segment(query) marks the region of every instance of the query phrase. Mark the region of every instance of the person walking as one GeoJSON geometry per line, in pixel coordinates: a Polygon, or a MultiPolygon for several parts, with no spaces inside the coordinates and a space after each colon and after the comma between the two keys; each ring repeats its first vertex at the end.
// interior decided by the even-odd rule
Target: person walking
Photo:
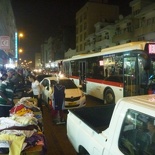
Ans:
{"type": "Polygon", "coordinates": [[[34,75],[29,75],[28,78],[31,83],[31,90],[30,90],[26,93],[31,94],[29,93],[33,92],[33,97],[37,99],[38,106],[43,113],[42,102],[42,97],[41,99],[42,96],[41,87],[39,82],[34,75]]]}
{"type": "Polygon", "coordinates": [[[9,111],[14,105],[13,99],[14,93],[14,85],[12,81],[11,80],[12,76],[13,78],[14,71],[15,70],[11,69],[7,71],[7,77],[8,75],[7,79],[4,79],[1,84],[0,87],[0,117],[9,117],[10,113],[9,111]]]}

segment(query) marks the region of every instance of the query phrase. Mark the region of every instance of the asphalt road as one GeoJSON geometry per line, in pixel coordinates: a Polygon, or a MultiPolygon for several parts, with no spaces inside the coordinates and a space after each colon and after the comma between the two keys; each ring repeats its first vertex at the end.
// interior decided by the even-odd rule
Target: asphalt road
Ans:
{"type": "MultiPolygon", "coordinates": [[[[66,133],[66,125],[57,125],[52,122],[52,118],[51,111],[44,106],[43,109],[43,121],[44,133],[46,138],[47,146],[47,154],[45,155],[75,155],[77,154],[73,147],[69,141],[66,133]]],[[[102,103],[101,101],[89,96],[87,96],[87,102],[86,106],[90,106],[101,105],[102,103]]],[[[65,111],[65,118],[67,115],[67,111],[65,111]]]]}

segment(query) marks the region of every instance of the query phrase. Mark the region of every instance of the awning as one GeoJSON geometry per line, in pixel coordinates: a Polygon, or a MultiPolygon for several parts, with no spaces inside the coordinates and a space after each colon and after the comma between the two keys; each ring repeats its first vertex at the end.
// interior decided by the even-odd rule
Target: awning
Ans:
{"type": "Polygon", "coordinates": [[[9,56],[2,50],[0,50],[0,58],[3,59],[7,59],[9,56]]]}
{"type": "Polygon", "coordinates": [[[12,53],[8,53],[9,58],[14,58],[14,55],[12,53]]]}

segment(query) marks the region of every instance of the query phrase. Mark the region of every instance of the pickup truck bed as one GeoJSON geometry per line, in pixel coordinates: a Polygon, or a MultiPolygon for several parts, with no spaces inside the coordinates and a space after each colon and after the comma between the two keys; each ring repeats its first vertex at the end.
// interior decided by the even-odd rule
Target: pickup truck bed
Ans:
{"type": "Polygon", "coordinates": [[[107,128],[108,128],[112,115],[115,105],[116,104],[111,104],[107,105],[92,107],[85,107],[77,109],[73,109],[69,111],[74,114],[85,123],[95,131],[98,133],[100,133],[107,128]]]}

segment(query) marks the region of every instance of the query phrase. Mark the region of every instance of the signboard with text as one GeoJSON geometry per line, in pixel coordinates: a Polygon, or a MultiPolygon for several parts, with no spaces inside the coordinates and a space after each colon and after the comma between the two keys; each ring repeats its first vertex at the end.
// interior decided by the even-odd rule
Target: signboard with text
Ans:
{"type": "Polygon", "coordinates": [[[10,37],[8,36],[0,36],[0,49],[3,50],[9,50],[10,48],[10,37]]]}

